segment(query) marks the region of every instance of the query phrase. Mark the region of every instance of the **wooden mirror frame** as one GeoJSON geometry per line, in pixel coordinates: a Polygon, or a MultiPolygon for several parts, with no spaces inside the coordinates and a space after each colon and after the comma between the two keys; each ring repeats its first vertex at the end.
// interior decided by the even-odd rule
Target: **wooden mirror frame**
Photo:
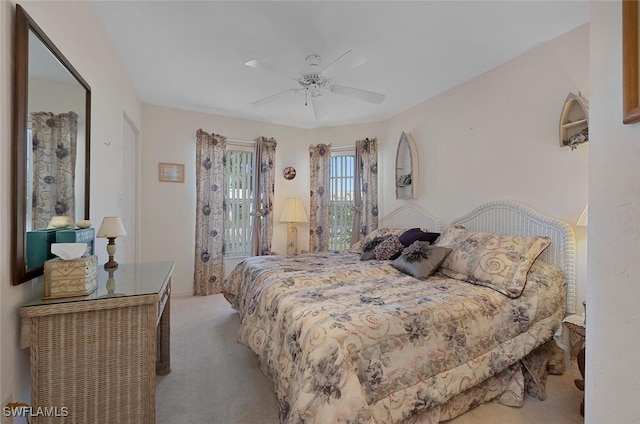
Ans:
{"type": "Polygon", "coordinates": [[[85,106],[86,131],[85,136],[85,168],[84,219],[88,219],[89,214],[90,154],[90,132],[91,90],[88,84],[23,8],[20,4],[16,5],[15,22],[13,115],[12,176],[12,256],[11,260],[12,270],[12,284],[17,285],[37,277],[43,274],[43,266],[34,267],[30,269],[26,269],[26,193],[27,169],[26,165],[28,142],[27,144],[29,77],[29,35],[32,31],[39,39],[86,91],[85,106]]]}
{"type": "Polygon", "coordinates": [[[622,2],[623,64],[623,124],[632,124],[640,121],[639,67],[638,34],[639,29],[638,14],[638,0],[625,0],[622,2]]]}

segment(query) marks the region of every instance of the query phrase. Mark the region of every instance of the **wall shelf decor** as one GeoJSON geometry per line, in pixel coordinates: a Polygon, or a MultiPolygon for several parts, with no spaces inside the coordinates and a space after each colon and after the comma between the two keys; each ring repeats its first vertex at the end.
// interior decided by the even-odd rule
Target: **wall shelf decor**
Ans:
{"type": "Polygon", "coordinates": [[[564,103],[560,119],[559,130],[559,139],[561,147],[568,147],[572,150],[576,149],[579,145],[586,143],[589,139],[588,127],[589,111],[589,103],[580,93],[577,95],[573,93],[569,93],[564,103]]]}
{"type": "Polygon", "coordinates": [[[402,132],[400,139],[398,143],[396,158],[396,199],[412,199],[416,198],[416,184],[418,177],[418,158],[416,146],[412,136],[408,133],[402,132]]]}

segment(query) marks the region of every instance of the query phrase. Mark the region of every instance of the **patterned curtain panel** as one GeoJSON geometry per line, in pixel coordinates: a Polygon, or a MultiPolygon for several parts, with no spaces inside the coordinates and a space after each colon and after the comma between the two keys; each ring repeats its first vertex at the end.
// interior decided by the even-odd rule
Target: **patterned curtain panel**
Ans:
{"type": "Polygon", "coordinates": [[[206,133],[201,129],[197,130],[196,160],[196,215],[194,286],[194,295],[208,295],[219,293],[224,276],[224,216],[226,208],[224,190],[226,158],[225,154],[226,144],[226,138],[220,135],[206,133]]]}
{"type": "Polygon", "coordinates": [[[33,177],[32,188],[32,229],[45,229],[54,215],[69,215],[75,222],[75,176],[78,114],[71,112],[56,115],[49,112],[31,113],[32,145],[32,159],[31,164],[33,177]]]}
{"type": "Polygon", "coordinates": [[[356,242],[362,237],[374,230],[378,228],[378,147],[376,138],[371,139],[367,138],[356,142],[356,168],[355,173],[356,187],[361,187],[361,191],[356,190],[354,194],[355,203],[354,210],[354,221],[352,233],[352,243],[356,242]]]}
{"type": "Polygon", "coordinates": [[[252,234],[252,256],[271,255],[273,227],[273,206],[275,179],[275,158],[277,142],[272,138],[260,137],[256,139],[257,143],[256,150],[256,166],[254,180],[254,200],[252,234]]]}
{"type": "Polygon", "coordinates": [[[310,252],[321,252],[328,251],[329,242],[330,208],[330,195],[329,191],[330,175],[331,145],[321,144],[316,145],[311,145],[309,149],[310,153],[310,227],[309,246],[310,252]]]}

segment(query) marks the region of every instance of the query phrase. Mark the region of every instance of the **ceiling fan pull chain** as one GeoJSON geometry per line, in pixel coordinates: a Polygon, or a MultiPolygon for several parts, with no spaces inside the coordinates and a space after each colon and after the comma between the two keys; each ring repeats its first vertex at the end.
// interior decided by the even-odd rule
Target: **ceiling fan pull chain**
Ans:
{"type": "Polygon", "coordinates": [[[308,87],[306,87],[305,90],[305,106],[308,106],[307,100],[308,92],[308,87]]]}

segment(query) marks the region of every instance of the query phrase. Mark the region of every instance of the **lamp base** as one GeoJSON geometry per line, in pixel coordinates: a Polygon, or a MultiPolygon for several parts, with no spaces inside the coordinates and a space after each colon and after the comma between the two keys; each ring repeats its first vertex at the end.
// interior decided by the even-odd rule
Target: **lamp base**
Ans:
{"type": "Polygon", "coordinates": [[[118,263],[114,260],[115,252],[116,252],[115,237],[107,237],[108,241],[106,248],[109,259],[107,260],[109,261],[104,264],[104,269],[116,268],[118,267],[118,263]]]}
{"type": "Polygon", "coordinates": [[[289,222],[287,225],[287,255],[297,255],[297,224],[289,222]]]}
{"type": "Polygon", "coordinates": [[[111,257],[110,257],[109,261],[104,264],[104,268],[107,269],[114,269],[118,267],[118,263],[111,257]]]}

